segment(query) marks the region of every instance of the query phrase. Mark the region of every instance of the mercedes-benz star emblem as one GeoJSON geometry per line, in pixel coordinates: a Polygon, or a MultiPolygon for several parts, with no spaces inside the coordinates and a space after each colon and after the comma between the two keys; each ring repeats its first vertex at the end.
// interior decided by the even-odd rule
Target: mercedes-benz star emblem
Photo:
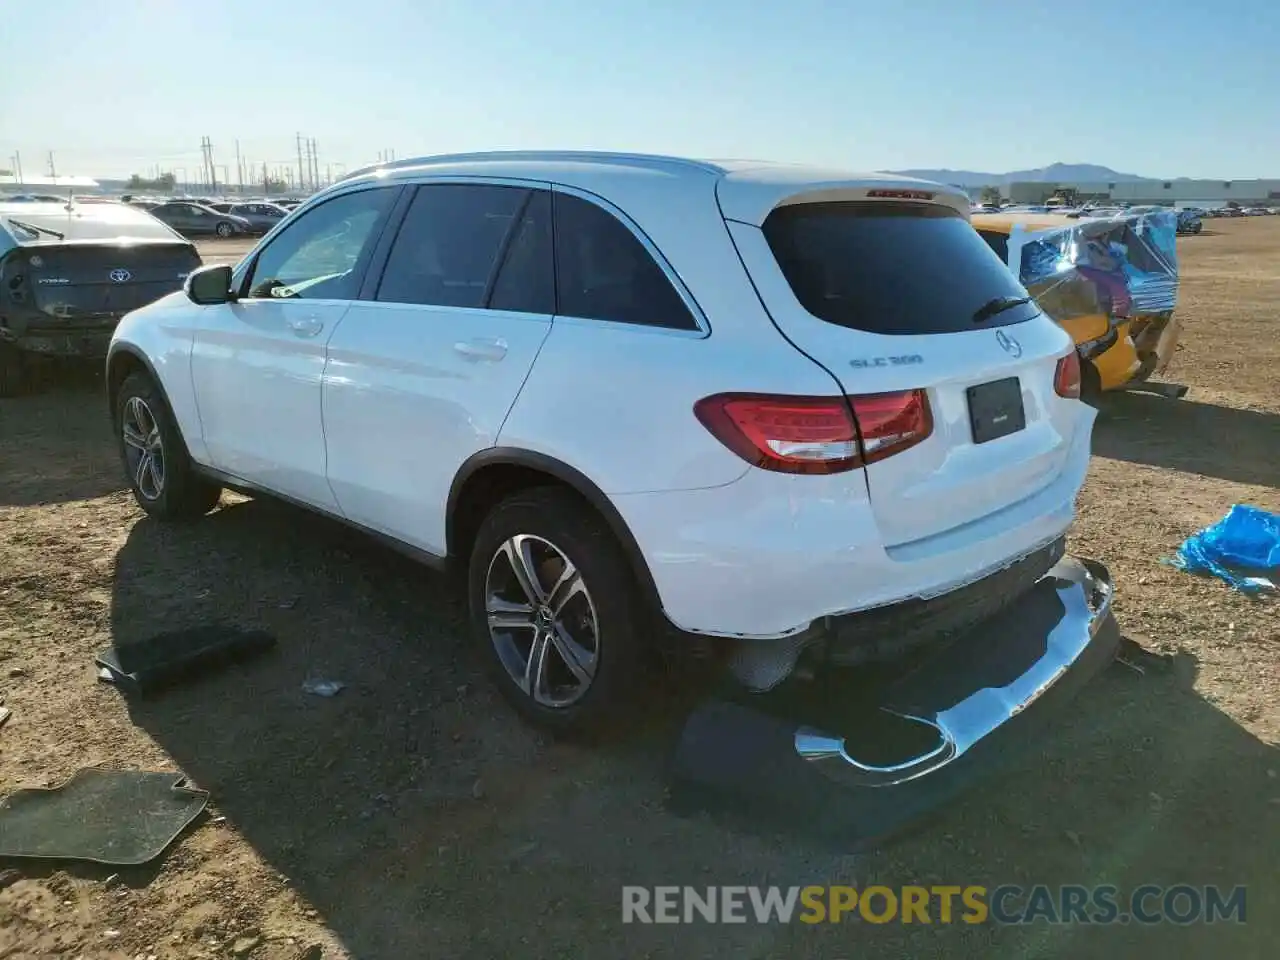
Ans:
{"type": "Polygon", "coordinates": [[[109,272],[109,279],[115,283],[123,283],[128,282],[131,278],[131,274],[128,270],[121,268],[116,268],[109,272]]]}
{"type": "Polygon", "coordinates": [[[1014,338],[1002,331],[997,331],[996,336],[997,342],[1001,348],[1015,359],[1021,357],[1023,351],[1021,345],[1014,338]]]}

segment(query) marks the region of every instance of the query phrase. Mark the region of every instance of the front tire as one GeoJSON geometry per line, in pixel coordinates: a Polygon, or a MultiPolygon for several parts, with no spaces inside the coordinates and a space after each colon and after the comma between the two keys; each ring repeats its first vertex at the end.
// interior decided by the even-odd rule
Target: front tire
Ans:
{"type": "Polygon", "coordinates": [[[224,239],[231,238],[235,233],[235,228],[230,222],[221,222],[216,225],[215,230],[217,236],[224,239]]]}
{"type": "Polygon", "coordinates": [[[136,372],[127,377],[116,394],[115,423],[121,457],[135,500],[147,514],[161,520],[185,520],[200,517],[212,510],[220,498],[221,488],[197,474],[174,418],[160,390],[148,376],[136,372]]]}
{"type": "Polygon", "coordinates": [[[611,531],[594,511],[570,492],[553,488],[537,488],[517,493],[497,505],[483,521],[472,548],[468,573],[468,596],[472,633],[487,669],[505,698],[528,720],[557,734],[594,738],[611,732],[629,713],[643,674],[643,609],[630,567],[611,531]]]}

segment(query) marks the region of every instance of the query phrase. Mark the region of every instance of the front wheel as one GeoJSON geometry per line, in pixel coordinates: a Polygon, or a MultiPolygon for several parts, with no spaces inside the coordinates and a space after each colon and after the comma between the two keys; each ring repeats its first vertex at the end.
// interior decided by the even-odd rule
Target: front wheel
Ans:
{"type": "Polygon", "coordinates": [[[218,237],[225,239],[232,237],[235,233],[235,228],[230,222],[221,222],[216,225],[215,231],[218,237]]]}
{"type": "Polygon", "coordinates": [[[126,378],[116,396],[115,420],[122,461],[135,499],[140,507],[151,516],[164,520],[192,519],[208,513],[218,502],[222,488],[197,474],[175,421],[162,394],[150,378],[136,372],[126,378]]]}
{"type": "Polygon", "coordinates": [[[525,718],[556,733],[592,737],[609,733],[627,713],[642,680],[642,609],[632,572],[615,538],[599,516],[573,494],[553,488],[538,488],[516,494],[496,506],[482,524],[472,550],[468,574],[468,593],[472,632],[488,669],[503,694],[525,718]]]}

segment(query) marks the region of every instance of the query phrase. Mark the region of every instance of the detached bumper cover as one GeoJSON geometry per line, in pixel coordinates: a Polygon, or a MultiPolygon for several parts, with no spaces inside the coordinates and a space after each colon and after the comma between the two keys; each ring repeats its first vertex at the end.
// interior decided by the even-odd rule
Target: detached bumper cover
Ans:
{"type": "Polygon", "coordinates": [[[1019,604],[985,623],[969,641],[952,645],[889,687],[879,709],[903,720],[933,729],[938,743],[924,752],[891,764],[866,764],[848,751],[844,738],[807,727],[797,729],[794,740],[796,753],[834,779],[857,786],[888,786],[923,777],[953,762],[1029,708],[1080,662],[1095,643],[1107,648],[1107,660],[1113,656],[1119,637],[1111,611],[1112,584],[1102,566],[1068,559],[1055,566],[1019,604]]]}
{"type": "Polygon", "coordinates": [[[884,686],[862,718],[885,718],[887,731],[908,729],[910,748],[900,751],[879,741],[871,723],[835,731],[768,709],[760,698],[710,702],[699,708],[686,725],[673,768],[673,793],[686,802],[782,816],[806,830],[861,841],[894,832],[1037,738],[1061,704],[1114,659],[1120,636],[1111,608],[1113,588],[1107,569],[1095,562],[1067,559],[1058,563],[1020,599],[884,686]]]}

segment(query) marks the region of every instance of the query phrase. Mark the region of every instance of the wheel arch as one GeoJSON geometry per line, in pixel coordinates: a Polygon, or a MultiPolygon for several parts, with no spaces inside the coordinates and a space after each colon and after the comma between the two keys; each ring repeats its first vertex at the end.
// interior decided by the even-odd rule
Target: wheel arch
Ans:
{"type": "Polygon", "coordinates": [[[476,508],[493,502],[510,492],[539,485],[558,485],[569,489],[579,496],[602,517],[622,549],[643,595],[657,613],[662,611],[661,599],[651,572],[637,541],[620,513],[604,492],[581,471],[551,456],[518,448],[496,447],[479,452],[464,462],[457,472],[450,489],[446,509],[446,548],[450,559],[460,559],[468,555],[475,532],[484,515],[476,508]]]}
{"type": "Polygon", "coordinates": [[[121,386],[130,374],[139,371],[144,372],[156,386],[167,404],[172,408],[163,382],[151,361],[141,349],[126,342],[117,342],[110,346],[105,366],[104,384],[111,413],[114,419],[116,396],[121,386]]]}

